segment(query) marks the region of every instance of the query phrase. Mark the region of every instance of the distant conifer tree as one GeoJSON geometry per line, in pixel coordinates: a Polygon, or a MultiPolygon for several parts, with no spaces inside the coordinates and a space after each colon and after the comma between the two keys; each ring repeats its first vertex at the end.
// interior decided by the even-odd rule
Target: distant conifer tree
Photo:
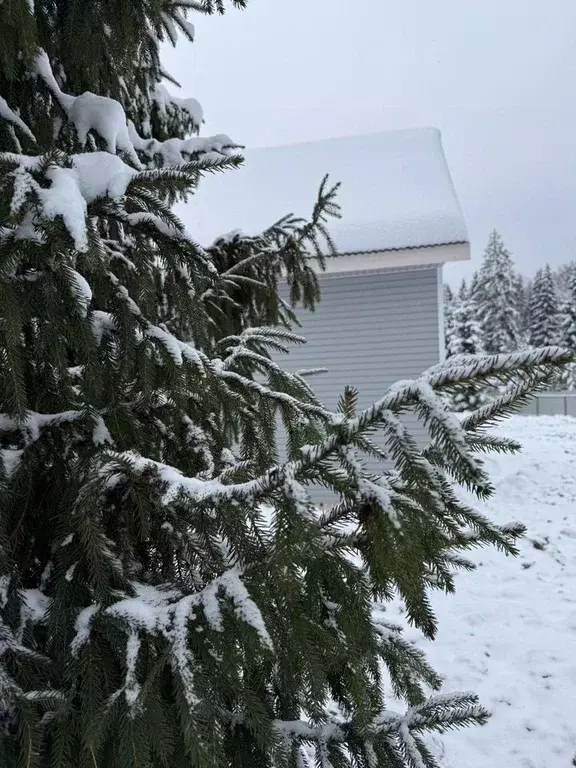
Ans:
{"type": "Polygon", "coordinates": [[[482,331],[482,341],[485,351],[490,354],[496,354],[514,351],[520,348],[520,321],[518,307],[518,280],[510,253],[505,247],[499,232],[493,231],[490,236],[474,290],[474,294],[478,309],[478,318],[482,331]]]}
{"type": "Polygon", "coordinates": [[[531,289],[530,298],[530,311],[529,342],[534,347],[558,344],[560,340],[560,323],[559,300],[553,275],[550,266],[547,265],[536,273],[531,289]]]}

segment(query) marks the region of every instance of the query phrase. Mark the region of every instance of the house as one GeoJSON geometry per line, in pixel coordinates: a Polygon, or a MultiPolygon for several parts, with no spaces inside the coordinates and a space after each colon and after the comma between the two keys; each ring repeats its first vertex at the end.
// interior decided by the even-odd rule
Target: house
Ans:
{"type": "Polygon", "coordinates": [[[246,150],[244,168],[203,180],[195,198],[182,215],[194,238],[204,244],[231,230],[240,228],[245,234],[261,231],[287,213],[309,217],[322,177],[329,172],[331,180],[342,184],[338,197],[343,216],[328,226],[340,255],[329,261],[327,271],[320,276],[322,299],[315,313],[303,311],[298,315],[308,344],[297,348],[281,363],[290,370],[325,367],[329,371],[314,378],[314,390],[327,407],[335,407],[345,385],[354,385],[359,391],[359,406],[369,406],[396,380],[418,376],[424,369],[439,362],[444,356],[442,265],[470,258],[467,230],[446,163],[439,131],[430,128],[315,141],[285,146],[246,150]]]}

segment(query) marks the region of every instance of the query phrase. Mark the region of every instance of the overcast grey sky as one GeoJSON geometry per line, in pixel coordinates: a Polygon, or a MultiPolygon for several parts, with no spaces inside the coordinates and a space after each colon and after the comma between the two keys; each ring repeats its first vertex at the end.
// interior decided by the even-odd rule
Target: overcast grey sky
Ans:
{"type": "MultiPolygon", "coordinates": [[[[165,64],[183,85],[183,92],[201,100],[207,118],[203,134],[224,132],[245,145],[260,146],[391,129],[430,125],[441,128],[447,158],[470,232],[474,267],[479,261],[491,228],[499,228],[520,269],[529,274],[546,261],[556,265],[576,258],[576,0],[263,0],[250,0],[246,11],[231,11],[224,17],[196,18],[197,38],[195,44],[181,43],[176,51],[165,49],[165,64]]],[[[455,280],[470,270],[468,264],[449,267],[449,275],[455,280]]]]}

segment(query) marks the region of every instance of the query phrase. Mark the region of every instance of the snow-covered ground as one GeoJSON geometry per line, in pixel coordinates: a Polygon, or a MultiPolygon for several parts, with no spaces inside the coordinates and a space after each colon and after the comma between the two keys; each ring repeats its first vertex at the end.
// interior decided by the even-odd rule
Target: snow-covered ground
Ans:
{"type": "Polygon", "coordinates": [[[565,417],[514,417],[504,422],[498,431],[523,443],[523,453],[513,456],[492,456],[487,460],[498,492],[483,508],[490,518],[500,523],[521,520],[528,528],[518,559],[507,557],[495,551],[480,550],[472,556],[478,564],[477,571],[458,575],[456,596],[434,595],[434,603],[440,626],[437,640],[431,643],[419,638],[418,645],[425,648],[431,662],[446,679],[445,691],[474,690],[494,715],[486,726],[446,733],[437,744],[444,768],[571,768],[576,752],[576,419],[565,417]]]}

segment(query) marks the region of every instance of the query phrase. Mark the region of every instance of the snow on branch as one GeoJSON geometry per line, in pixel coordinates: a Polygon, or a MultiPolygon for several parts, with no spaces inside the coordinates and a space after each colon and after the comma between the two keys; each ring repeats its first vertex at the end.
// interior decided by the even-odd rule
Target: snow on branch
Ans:
{"type": "Polygon", "coordinates": [[[0,412],[0,434],[18,432],[23,435],[24,441],[28,445],[38,440],[41,436],[43,430],[49,428],[67,423],[69,424],[90,421],[93,429],[93,439],[95,444],[111,444],[112,440],[101,413],[90,413],[80,410],[70,410],[52,414],[45,414],[28,411],[25,416],[17,419],[0,412]]]}
{"type": "MultiPolygon", "coordinates": [[[[381,739],[400,756],[408,756],[413,768],[424,768],[428,763],[424,762],[418,738],[425,730],[441,730],[445,728],[460,727],[474,723],[483,723],[488,719],[489,713],[478,704],[478,697],[473,693],[457,693],[434,695],[418,706],[409,708],[403,715],[387,709],[372,722],[370,726],[362,729],[362,738],[364,749],[376,759],[375,747],[381,739]]],[[[320,725],[312,724],[303,720],[286,721],[277,719],[272,722],[272,726],[283,742],[292,743],[306,743],[314,745],[320,765],[330,765],[330,763],[322,763],[322,754],[326,755],[328,746],[331,742],[345,744],[349,741],[351,731],[358,733],[354,723],[332,717],[320,725]]],[[[379,765],[378,761],[370,764],[379,765]]]]}
{"type": "Polygon", "coordinates": [[[457,355],[449,357],[444,362],[429,369],[428,374],[437,387],[442,383],[440,375],[454,369],[459,369],[463,378],[494,375],[512,370],[516,371],[527,366],[549,365],[555,363],[562,364],[566,362],[566,358],[575,355],[569,350],[559,346],[550,346],[516,352],[493,355],[457,355]]]}
{"type": "Polygon", "coordinates": [[[5,99],[0,96],[0,117],[6,120],[14,125],[25,135],[36,144],[36,138],[28,126],[24,122],[9,106],[5,99]]]}
{"type": "Polygon", "coordinates": [[[131,314],[137,317],[143,328],[144,335],[159,342],[177,366],[182,366],[185,360],[191,363],[204,375],[206,359],[203,353],[191,343],[182,341],[165,329],[155,325],[146,319],[138,306],[130,296],[127,289],[112,272],[108,272],[107,277],[115,288],[117,297],[123,301],[131,314]]]}
{"type": "Polygon", "coordinates": [[[57,163],[55,158],[36,157],[10,153],[0,153],[0,163],[15,167],[7,174],[13,178],[11,214],[20,212],[26,201],[29,193],[34,193],[38,201],[38,212],[27,212],[32,219],[29,235],[22,231],[23,223],[16,228],[15,235],[29,239],[38,235],[34,225],[40,220],[51,221],[60,216],[74,242],[75,249],[82,254],[88,250],[88,204],[98,198],[106,196],[114,198],[124,196],[130,181],[138,175],[135,170],[122,161],[120,157],[104,152],[95,152],[70,156],[72,167],[65,167],[57,163]],[[39,183],[33,175],[44,168],[44,177],[51,183],[48,187],[39,183]]]}
{"type": "MultiPolygon", "coordinates": [[[[554,375],[555,369],[574,361],[575,356],[572,350],[556,346],[552,346],[518,352],[513,354],[506,354],[485,358],[494,362],[496,374],[511,369],[522,374],[520,381],[516,380],[510,381],[500,391],[498,396],[494,401],[487,403],[462,419],[461,424],[464,429],[471,430],[502,417],[506,412],[506,407],[514,408],[515,404],[523,405],[530,400],[534,393],[546,385],[550,378],[554,375]]],[[[449,357],[447,364],[451,362],[449,357]]]]}
{"type": "Polygon", "coordinates": [[[100,473],[103,478],[107,478],[108,485],[112,486],[116,484],[126,462],[135,473],[144,474],[153,470],[165,488],[162,499],[164,504],[168,505],[180,495],[184,495],[196,502],[207,502],[211,503],[235,499],[251,499],[256,497],[259,491],[265,490],[262,479],[257,479],[239,484],[226,485],[216,480],[203,480],[196,477],[187,477],[179,470],[172,466],[139,455],[133,452],[127,451],[118,453],[107,453],[108,461],[103,465],[100,473]]]}
{"type": "MultiPolygon", "coordinates": [[[[204,121],[204,117],[202,108],[199,102],[193,98],[180,98],[173,95],[162,85],[158,85],[155,90],[153,96],[153,100],[161,112],[168,114],[176,107],[186,112],[195,125],[200,126],[204,121]]],[[[194,25],[186,21],[180,13],[178,23],[184,25],[193,34],[194,25]]]]}
{"type": "Polygon", "coordinates": [[[431,697],[422,704],[411,708],[403,715],[387,710],[374,721],[373,726],[377,732],[390,734],[395,732],[404,735],[413,731],[420,732],[431,729],[440,730],[446,727],[463,726],[473,722],[486,721],[489,715],[487,711],[478,704],[478,696],[472,692],[456,692],[447,694],[438,694],[431,697]]]}
{"type": "MultiPolygon", "coordinates": [[[[133,192],[133,201],[150,196],[145,186],[157,173],[169,173],[168,169],[139,172],[124,162],[119,156],[105,152],[98,151],[71,155],[68,159],[64,156],[30,156],[13,153],[0,153],[0,164],[6,166],[6,177],[13,180],[12,197],[10,209],[13,216],[21,212],[32,193],[38,202],[34,209],[27,211],[23,221],[12,230],[16,238],[43,240],[37,225],[61,217],[77,251],[83,253],[87,251],[89,242],[88,205],[98,199],[105,198],[120,200],[133,192]],[[43,185],[37,176],[42,173],[51,186],[43,185]]],[[[127,213],[118,205],[114,211],[117,219],[132,227],[138,227],[143,224],[153,228],[160,235],[191,244],[198,255],[202,255],[207,269],[214,269],[212,263],[179,222],[169,223],[150,211],[127,213]]],[[[182,169],[174,172],[191,181],[185,165],[182,169]]],[[[208,161],[211,168],[215,161],[208,161]]]]}
{"type": "MultiPolygon", "coordinates": [[[[402,449],[406,460],[426,477],[431,487],[441,492],[438,469],[428,462],[423,452],[417,448],[406,427],[395,414],[409,407],[415,408],[430,431],[439,434],[454,454],[462,476],[481,488],[488,482],[482,466],[475,458],[466,438],[466,423],[461,423],[447,408],[435,390],[470,376],[480,375],[494,364],[498,370],[521,374],[523,370],[565,360],[569,354],[558,347],[500,356],[497,360],[487,357],[432,368],[416,380],[397,383],[376,403],[354,418],[343,418],[342,414],[332,414],[314,403],[306,403],[227,369],[218,359],[209,361],[189,343],[182,342],[162,328],[146,323],[145,334],[161,343],[177,365],[182,365],[185,359],[205,372],[246,387],[262,397],[290,406],[295,411],[331,424],[331,431],[325,439],[301,452],[302,458],[282,464],[249,481],[231,484],[185,476],[176,468],[130,452],[117,454],[109,453],[101,471],[102,476],[118,477],[118,463],[127,460],[134,472],[143,473],[153,469],[165,486],[164,503],[169,504],[182,493],[197,502],[211,504],[227,500],[252,501],[269,496],[274,490],[282,488],[293,498],[296,480],[306,470],[316,466],[331,454],[341,454],[343,445],[378,427],[398,446],[409,446],[402,449]]],[[[7,431],[22,430],[30,440],[37,439],[44,426],[82,419],[86,414],[80,411],[71,411],[59,414],[30,414],[20,422],[4,415],[0,417],[0,429],[7,431]]],[[[391,490],[368,480],[356,483],[358,496],[370,500],[378,498],[393,517],[391,490]]],[[[132,313],[142,320],[142,314],[112,274],[119,294],[129,303],[132,313]]],[[[517,383],[515,398],[534,385],[533,377],[529,381],[517,383]]],[[[97,326],[112,322],[112,318],[106,315],[97,326]]],[[[101,424],[97,429],[104,435],[101,424]]],[[[94,311],[92,321],[99,314],[94,311]]]]}
{"type": "MultiPolygon", "coordinates": [[[[203,138],[197,136],[186,139],[172,138],[162,142],[155,139],[144,139],[137,132],[132,122],[127,120],[123,107],[117,100],[88,92],[75,96],[63,92],[54,76],[48,56],[45,51],[40,50],[35,61],[33,74],[42,79],[76,130],[80,143],[84,145],[90,132],[94,131],[103,139],[109,153],[125,152],[137,169],[142,167],[138,154],[139,151],[151,160],[158,156],[165,165],[182,165],[196,157],[208,161],[231,157],[239,147],[226,134],[203,138]]],[[[164,111],[172,104],[185,108],[196,122],[201,116],[201,106],[193,99],[175,99],[164,90],[157,90],[154,99],[164,111]]]]}
{"type": "MultiPolygon", "coordinates": [[[[251,502],[268,497],[275,490],[282,489],[293,498],[296,479],[331,455],[340,454],[343,445],[376,428],[382,429],[410,467],[418,471],[436,495],[439,505],[444,492],[441,470],[429,462],[424,452],[417,447],[407,428],[396,415],[409,408],[415,408],[430,432],[440,436],[454,458],[459,477],[482,493],[491,489],[484,467],[475,457],[466,437],[465,426],[453,415],[435,390],[461,380],[464,374],[472,376],[489,370],[494,358],[485,357],[454,367],[450,365],[434,367],[415,380],[400,382],[391,387],[382,399],[353,418],[344,418],[342,414],[333,414],[313,404],[302,403],[286,394],[286,402],[305,413],[327,420],[333,426],[329,435],[318,444],[307,446],[300,459],[284,463],[247,482],[227,485],[217,481],[184,476],[177,468],[128,452],[110,455],[110,462],[104,465],[101,471],[103,475],[118,476],[118,463],[127,460],[136,472],[141,473],[154,469],[165,486],[164,503],[169,504],[180,494],[197,502],[212,504],[228,500],[251,502]]],[[[521,381],[523,370],[536,366],[535,377],[548,375],[537,367],[564,361],[569,353],[556,347],[503,356],[496,361],[499,370],[521,375],[516,396],[531,389],[535,379],[521,381]]],[[[371,482],[355,483],[357,496],[371,502],[377,497],[389,510],[392,498],[387,487],[377,487],[371,482]]],[[[283,402],[284,393],[276,393],[259,383],[213,365],[213,371],[219,376],[243,383],[262,396],[277,397],[283,402]]]]}
{"type": "Polygon", "coordinates": [[[170,644],[173,668],[181,675],[189,706],[194,707],[200,702],[194,691],[193,657],[188,641],[189,623],[200,620],[197,611],[201,610],[206,623],[212,632],[223,633],[223,627],[220,601],[227,598],[232,602],[236,619],[253,629],[261,647],[269,652],[273,650],[273,644],[260,610],[251,597],[242,579],[242,571],[238,566],[234,566],[209,582],[203,589],[188,595],[182,595],[178,590],[161,588],[139,583],[132,584],[134,595],[121,599],[106,607],[94,603],[77,614],[75,628],[76,632],[71,644],[72,652],[77,655],[90,640],[92,626],[100,615],[114,617],[122,621],[127,628],[125,696],[131,708],[137,704],[139,688],[135,672],[140,646],[139,633],[143,631],[161,636],[170,644]]]}
{"type": "Polygon", "coordinates": [[[81,420],[87,415],[82,411],[72,410],[54,414],[43,414],[30,412],[24,417],[20,419],[16,419],[11,417],[6,414],[0,414],[0,432],[13,432],[20,431],[29,437],[30,442],[36,440],[40,435],[42,429],[59,424],[72,422],[81,420]]]}

